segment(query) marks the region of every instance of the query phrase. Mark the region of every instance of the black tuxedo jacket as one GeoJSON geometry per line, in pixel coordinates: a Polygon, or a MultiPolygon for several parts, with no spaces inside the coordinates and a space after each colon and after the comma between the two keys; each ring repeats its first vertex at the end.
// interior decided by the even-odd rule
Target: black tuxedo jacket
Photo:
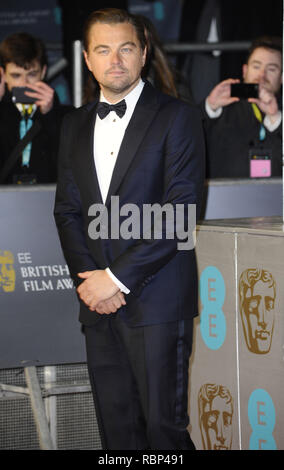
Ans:
{"type": "MultiPolygon", "coordinates": [[[[88,234],[89,223],[95,218],[87,214],[91,205],[102,202],[94,161],[93,140],[97,101],[84,106],[66,116],[62,128],[59,160],[58,181],[54,213],[64,254],[76,286],[81,282],[77,276],[78,272],[109,267],[114,275],[132,291],[126,297],[127,305],[120,308],[117,313],[131,326],[148,325],[188,318],[197,314],[197,276],[194,250],[178,250],[178,239],[124,239],[123,237],[93,240],[88,234]]],[[[113,173],[105,205],[108,211],[109,222],[112,215],[111,196],[118,196],[120,206],[134,203],[141,211],[144,204],[187,204],[196,204],[199,211],[204,177],[204,148],[203,133],[199,110],[159,92],[146,82],[124,136],[113,173]]],[[[81,301],[80,312],[80,321],[87,325],[95,323],[102,316],[90,311],[81,301]]]]}

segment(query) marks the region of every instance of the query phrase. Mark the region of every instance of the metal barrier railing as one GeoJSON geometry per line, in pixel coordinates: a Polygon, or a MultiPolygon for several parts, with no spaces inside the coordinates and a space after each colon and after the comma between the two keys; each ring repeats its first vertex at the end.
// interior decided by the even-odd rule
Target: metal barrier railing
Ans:
{"type": "Polygon", "coordinates": [[[194,53],[199,52],[209,52],[217,50],[222,51],[228,51],[233,52],[243,50],[247,50],[250,46],[252,42],[246,41],[240,41],[236,42],[221,42],[199,43],[168,43],[164,45],[164,50],[168,53],[172,53],[176,54],[192,52],[194,53]]]}
{"type": "MultiPolygon", "coordinates": [[[[247,41],[240,41],[236,42],[224,42],[202,43],[166,43],[164,46],[165,51],[169,54],[182,54],[190,52],[192,53],[203,52],[211,52],[216,50],[220,51],[235,52],[233,51],[247,50],[250,46],[251,42],[247,41]]],[[[72,79],[73,87],[73,102],[75,107],[78,107],[82,105],[83,88],[83,77],[82,54],[82,43],[79,39],[73,42],[73,81],[72,79]]]]}

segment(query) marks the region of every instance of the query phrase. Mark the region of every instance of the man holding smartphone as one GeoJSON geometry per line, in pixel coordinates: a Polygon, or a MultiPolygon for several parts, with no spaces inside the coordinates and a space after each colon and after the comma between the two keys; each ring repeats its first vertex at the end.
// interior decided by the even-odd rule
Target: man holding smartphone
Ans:
{"type": "Polygon", "coordinates": [[[43,81],[47,70],[47,60],[45,48],[41,40],[26,33],[16,33],[7,37],[0,45],[1,72],[0,95],[0,176],[0,182],[5,184],[44,183],[51,183],[56,181],[56,162],[60,127],[63,116],[70,107],[60,105],[57,97],[53,89],[43,81]],[[19,150],[19,156],[15,162],[12,155],[18,142],[29,133],[31,137],[24,148],[19,150]]]}
{"type": "Polygon", "coordinates": [[[249,51],[247,61],[242,67],[243,84],[240,84],[240,80],[230,78],[219,83],[211,92],[202,105],[205,123],[207,146],[207,178],[246,178],[282,176],[282,114],[279,108],[279,94],[282,82],[282,42],[279,38],[264,37],[258,39],[253,42],[249,51]],[[257,89],[258,96],[255,95],[257,89]]]}

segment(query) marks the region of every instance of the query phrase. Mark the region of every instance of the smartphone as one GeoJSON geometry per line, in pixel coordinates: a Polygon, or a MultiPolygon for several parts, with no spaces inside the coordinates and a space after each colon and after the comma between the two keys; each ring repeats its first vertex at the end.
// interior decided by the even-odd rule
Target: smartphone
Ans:
{"type": "Polygon", "coordinates": [[[12,101],[15,103],[32,104],[34,103],[36,99],[32,97],[27,96],[24,91],[33,92],[35,91],[27,87],[13,87],[12,90],[12,101]]]}
{"type": "Polygon", "coordinates": [[[231,87],[231,96],[233,97],[237,97],[241,99],[256,98],[258,98],[258,91],[259,87],[258,84],[246,83],[238,83],[236,84],[232,84],[231,87]]]}

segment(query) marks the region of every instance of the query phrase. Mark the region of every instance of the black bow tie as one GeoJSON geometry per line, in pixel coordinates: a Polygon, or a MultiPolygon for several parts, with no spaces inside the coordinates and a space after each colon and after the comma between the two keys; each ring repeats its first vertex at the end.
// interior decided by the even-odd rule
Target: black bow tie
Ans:
{"type": "Polygon", "coordinates": [[[123,100],[118,103],[114,105],[111,105],[105,102],[99,102],[97,106],[97,112],[100,118],[103,119],[108,115],[110,111],[115,111],[117,115],[121,118],[122,118],[125,113],[126,109],[126,104],[125,100],[123,100]]]}

